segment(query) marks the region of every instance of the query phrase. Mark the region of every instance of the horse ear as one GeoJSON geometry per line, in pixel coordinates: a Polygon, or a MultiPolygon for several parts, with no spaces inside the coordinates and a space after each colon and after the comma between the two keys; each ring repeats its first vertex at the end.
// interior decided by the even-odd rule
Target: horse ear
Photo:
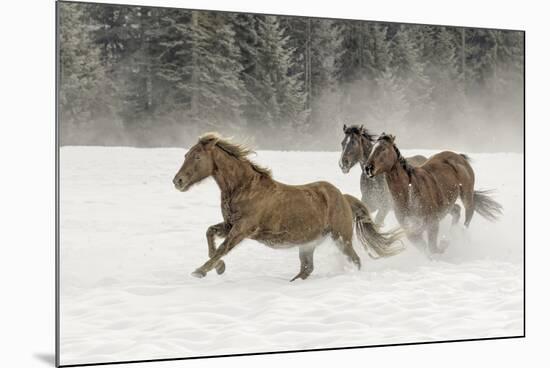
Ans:
{"type": "Polygon", "coordinates": [[[395,139],[395,136],[390,134],[389,136],[390,138],[391,143],[394,143],[395,139]]]}
{"type": "Polygon", "coordinates": [[[343,125],[343,131],[346,132],[347,127],[345,123],[343,125]]]}
{"type": "Polygon", "coordinates": [[[360,131],[363,132],[364,131],[364,127],[363,123],[360,127],[360,131]]]}

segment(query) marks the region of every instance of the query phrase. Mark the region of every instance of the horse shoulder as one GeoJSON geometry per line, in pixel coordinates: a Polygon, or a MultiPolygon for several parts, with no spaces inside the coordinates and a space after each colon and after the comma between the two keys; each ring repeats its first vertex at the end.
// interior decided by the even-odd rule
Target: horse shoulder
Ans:
{"type": "Polygon", "coordinates": [[[459,157],[463,159],[460,155],[450,151],[443,151],[433,155],[422,165],[419,168],[423,169],[429,172],[436,172],[443,169],[448,166],[450,162],[455,162],[459,157]]]}
{"type": "Polygon", "coordinates": [[[429,159],[422,155],[413,155],[415,156],[407,157],[407,161],[412,165],[416,167],[420,166],[427,162],[428,160],[429,159]]]}

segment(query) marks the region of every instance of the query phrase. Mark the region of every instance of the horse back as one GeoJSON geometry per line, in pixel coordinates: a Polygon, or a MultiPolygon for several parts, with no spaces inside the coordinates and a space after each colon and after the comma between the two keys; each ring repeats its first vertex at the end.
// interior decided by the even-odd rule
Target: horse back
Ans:
{"type": "Polygon", "coordinates": [[[421,155],[415,155],[413,156],[407,157],[407,161],[412,165],[416,167],[423,165],[428,159],[425,156],[421,155]]]}
{"type": "Polygon", "coordinates": [[[475,175],[473,170],[468,160],[467,156],[450,151],[443,151],[432,156],[420,167],[426,172],[432,175],[435,180],[439,181],[442,179],[454,179],[461,185],[473,186],[475,175]]]}
{"type": "Polygon", "coordinates": [[[340,191],[333,184],[321,181],[302,185],[291,185],[279,183],[265,191],[248,209],[248,220],[254,221],[258,230],[253,238],[271,245],[277,247],[281,244],[298,244],[310,241],[327,234],[335,217],[349,218],[351,224],[351,211],[340,191]]]}

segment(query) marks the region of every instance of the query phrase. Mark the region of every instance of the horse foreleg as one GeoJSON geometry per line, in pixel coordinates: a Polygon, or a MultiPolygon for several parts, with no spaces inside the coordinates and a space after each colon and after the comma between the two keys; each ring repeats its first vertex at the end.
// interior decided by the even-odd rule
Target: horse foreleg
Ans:
{"type": "MultiPolygon", "coordinates": [[[[211,259],[216,252],[215,239],[216,236],[224,238],[227,236],[232,226],[227,223],[223,222],[215,225],[210,226],[207,231],[206,234],[208,245],[208,255],[211,259]]],[[[215,266],[217,274],[222,274],[225,270],[225,264],[223,260],[220,260],[215,266]]]]}
{"type": "Polygon", "coordinates": [[[452,225],[456,225],[458,222],[460,218],[461,208],[458,204],[455,203],[451,209],[450,212],[452,219],[452,225]]]}
{"type": "Polygon", "coordinates": [[[383,227],[384,223],[384,221],[389,212],[390,212],[391,206],[389,203],[385,203],[380,206],[376,215],[374,221],[379,227],[383,227]]]}
{"type": "Polygon", "coordinates": [[[407,233],[407,237],[410,242],[422,253],[426,255],[431,260],[431,256],[427,249],[428,245],[424,239],[422,235],[423,232],[418,232],[414,233],[407,233]]]}
{"type": "Polygon", "coordinates": [[[311,246],[301,246],[299,249],[299,256],[301,264],[300,272],[296,276],[290,280],[291,282],[299,278],[305,280],[312,272],[314,268],[313,257],[315,247],[311,246]]]}
{"type": "Polygon", "coordinates": [[[198,278],[206,276],[206,273],[212,270],[217,264],[221,259],[224,256],[231,251],[234,247],[248,236],[250,232],[244,231],[243,227],[237,226],[233,226],[229,232],[226,238],[222,243],[215,251],[213,256],[206,262],[200,267],[191,274],[198,278]]]}
{"type": "Polygon", "coordinates": [[[441,248],[438,244],[438,239],[439,225],[440,224],[437,223],[430,225],[428,229],[428,242],[429,248],[431,253],[438,254],[439,254],[443,253],[448,246],[448,243],[441,242],[441,248]]]}

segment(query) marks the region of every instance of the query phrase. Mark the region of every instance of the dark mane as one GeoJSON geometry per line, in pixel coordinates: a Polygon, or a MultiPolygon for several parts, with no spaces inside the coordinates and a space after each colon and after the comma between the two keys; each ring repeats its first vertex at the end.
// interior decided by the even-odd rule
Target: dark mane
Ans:
{"type": "Polygon", "coordinates": [[[397,155],[397,157],[398,161],[403,168],[406,172],[410,179],[414,169],[413,167],[406,159],[401,153],[397,146],[395,145],[394,140],[394,136],[383,133],[378,137],[378,141],[383,140],[387,141],[387,142],[391,143],[397,155]]]}
{"type": "Polygon", "coordinates": [[[406,158],[401,155],[401,153],[395,144],[393,146],[397,154],[398,158],[398,160],[401,165],[405,170],[410,179],[414,169],[412,165],[406,160],[406,158]]]}
{"type": "Polygon", "coordinates": [[[364,137],[370,142],[374,142],[376,137],[376,135],[372,134],[365,128],[361,125],[361,126],[356,125],[353,125],[346,127],[344,132],[346,135],[351,134],[357,134],[364,137]]]}
{"type": "Polygon", "coordinates": [[[239,160],[250,164],[253,169],[257,172],[261,174],[271,178],[272,176],[271,170],[257,164],[249,159],[248,156],[255,153],[255,151],[248,147],[244,145],[235,143],[230,141],[230,139],[221,137],[218,133],[213,132],[203,134],[199,139],[199,143],[207,143],[213,140],[215,141],[215,145],[221,149],[228,154],[239,160]]]}

